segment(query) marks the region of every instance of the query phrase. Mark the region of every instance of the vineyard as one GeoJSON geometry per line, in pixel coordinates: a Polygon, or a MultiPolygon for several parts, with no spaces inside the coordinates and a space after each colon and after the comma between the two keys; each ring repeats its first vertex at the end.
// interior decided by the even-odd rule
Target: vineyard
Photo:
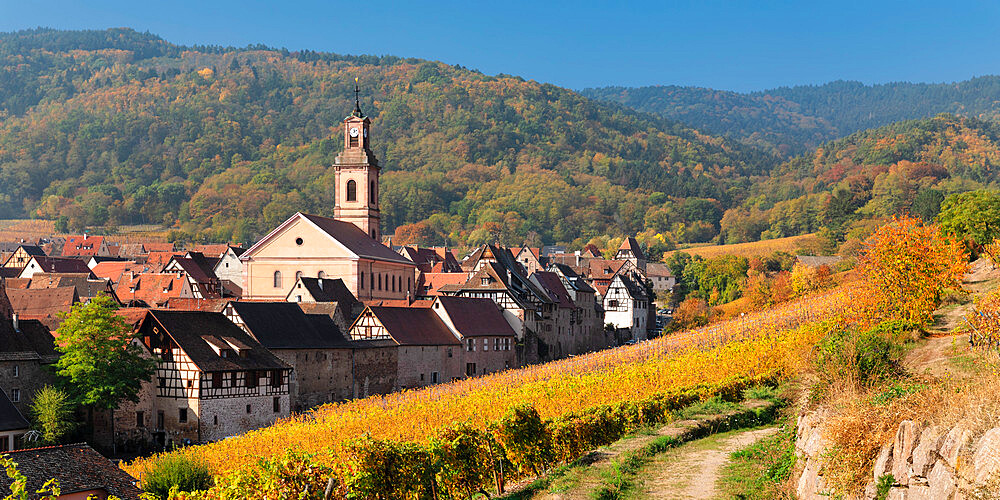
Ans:
{"type": "MultiPolygon", "coordinates": [[[[341,470],[352,440],[365,435],[375,439],[423,443],[460,424],[480,431],[501,420],[511,409],[530,405],[542,419],[556,419],[595,408],[654,400],[660,402],[660,411],[676,409],[674,403],[690,403],[690,394],[705,398],[763,381],[772,381],[794,375],[815,342],[826,333],[824,320],[836,318],[848,310],[853,302],[849,288],[843,287],[768,310],[663,338],[550,363],[432,387],[327,406],[233,439],[172,452],[205,461],[217,476],[254,466],[261,457],[281,457],[287,450],[315,454],[314,462],[341,470]]],[[[158,456],[129,463],[124,469],[139,478],[158,460],[158,456]]]]}
{"type": "Polygon", "coordinates": [[[756,241],[752,242],[721,245],[715,245],[693,246],[665,253],[664,260],[676,252],[683,252],[692,255],[697,255],[707,259],[724,255],[734,255],[744,257],[765,256],[777,251],[793,253],[800,249],[810,249],[811,253],[815,253],[820,245],[820,238],[814,233],[801,235],[756,241]]]}

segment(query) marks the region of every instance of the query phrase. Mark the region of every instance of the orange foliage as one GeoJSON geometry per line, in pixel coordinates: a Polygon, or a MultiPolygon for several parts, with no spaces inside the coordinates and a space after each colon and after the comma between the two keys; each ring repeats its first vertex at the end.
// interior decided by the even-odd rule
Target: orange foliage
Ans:
{"type": "Polygon", "coordinates": [[[917,324],[925,324],[930,321],[941,291],[958,288],[961,278],[968,270],[968,258],[963,245],[953,239],[942,234],[936,224],[924,225],[919,219],[907,217],[895,217],[889,222],[881,226],[865,242],[866,250],[860,261],[860,270],[865,278],[863,282],[867,292],[860,295],[869,300],[871,306],[882,319],[899,319],[917,324]]]}

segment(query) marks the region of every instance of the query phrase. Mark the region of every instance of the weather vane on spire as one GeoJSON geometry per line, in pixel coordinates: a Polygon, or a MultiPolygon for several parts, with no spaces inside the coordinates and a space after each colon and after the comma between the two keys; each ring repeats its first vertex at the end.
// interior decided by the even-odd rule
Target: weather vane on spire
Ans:
{"type": "Polygon", "coordinates": [[[356,105],[354,110],[353,115],[357,117],[362,117],[363,115],[360,109],[359,94],[358,77],[355,77],[355,89],[356,105]]]}

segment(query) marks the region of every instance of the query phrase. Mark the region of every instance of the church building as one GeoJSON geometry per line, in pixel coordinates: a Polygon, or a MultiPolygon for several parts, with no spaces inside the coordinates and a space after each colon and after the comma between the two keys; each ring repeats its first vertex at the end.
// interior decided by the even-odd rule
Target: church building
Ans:
{"type": "Polygon", "coordinates": [[[240,256],[243,266],[243,298],[254,300],[284,300],[301,277],[340,279],[355,296],[362,301],[413,298],[416,285],[416,267],[414,263],[381,243],[380,218],[378,198],[380,166],[370,147],[370,121],[362,112],[356,99],[356,108],[343,121],[344,150],[336,157],[334,218],[297,213],[276,228],[240,256]]]}

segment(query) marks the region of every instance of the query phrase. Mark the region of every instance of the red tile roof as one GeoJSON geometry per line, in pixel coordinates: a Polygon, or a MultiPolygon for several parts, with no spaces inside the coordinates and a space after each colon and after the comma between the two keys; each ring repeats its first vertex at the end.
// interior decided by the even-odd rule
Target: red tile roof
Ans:
{"type": "Polygon", "coordinates": [[[106,261],[98,264],[90,271],[99,278],[110,280],[113,283],[117,283],[123,275],[130,273],[134,273],[153,272],[147,264],[140,264],[130,261],[106,261]]]}
{"type": "Polygon", "coordinates": [[[492,299],[484,298],[454,297],[443,296],[437,298],[436,302],[440,303],[455,327],[463,337],[488,336],[516,336],[510,325],[504,318],[502,313],[497,305],[492,299]]]}
{"type": "Polygon", "coordinates": [[[556,301],[559,307],[571,309],[575,307],[572,299],[562,282],[559,276],[553,272],[544,272],[540,271],[533,273],[533,276],[546,293],[554,300],[556,301]]]}
{"type": "Polygon", "coordinates": [[[68,236],[63,247],[62,256],[68,257],[73,256],[93,256],[97,254],[104,240],[104,236],[86,236],[68,236]]]}
{"type": "Polygon", "coordinates": [[[60,324],[59,313],[65,313],[69,312],[73,304],[79,301],[75,287],[60,287],[56,288],[17,290],[7,290],[7,294],[14,312],[24,319],[37,319],[53,330],[60,324]]]}
{"type": "Polygon", "coordinates": [[[396,307],[368,307],[398,345],[461,345],[460,341],[453,335],[445,323],[430,308],[396,307]]]}
{"type": "MultiPolygon", "coordinates": [[[[27,491],[36,492],[47,480],[55,478],[58,482],[63,495],[100,490],[125,500],[138,498],[140,491],[134,484],[134,479],[110,461],[86,444],[67,445],[19,450],[9,453],[9,457],[18,464],[18,469],[27,479],[27,491]]],[[[0,479],[0,485],[9,489],[11,480],[4,475],[0,479]]]]}
{"type": "Polygon", "coordinates": [[[190,290],[186,278],[171,273],[144,273],[133,275],[125,275],[116,285],[116,293],[120,301],[125,304],[140,301],[151,307],[159,306],[171,298],[180,297],[185,290],[190,290]]]}
{"type": "Polygon", "coordinates": [[[465,284],[468,278],[468,274],[463,272],[461,273],[424,273],[421,278],[422,280],[422,286],[427,288],[426,290],[418,289],[418,295],[429,296],[436,296],[440,295],[440,290],[442,286],[451,285],[459,286],[465,284]]]}

